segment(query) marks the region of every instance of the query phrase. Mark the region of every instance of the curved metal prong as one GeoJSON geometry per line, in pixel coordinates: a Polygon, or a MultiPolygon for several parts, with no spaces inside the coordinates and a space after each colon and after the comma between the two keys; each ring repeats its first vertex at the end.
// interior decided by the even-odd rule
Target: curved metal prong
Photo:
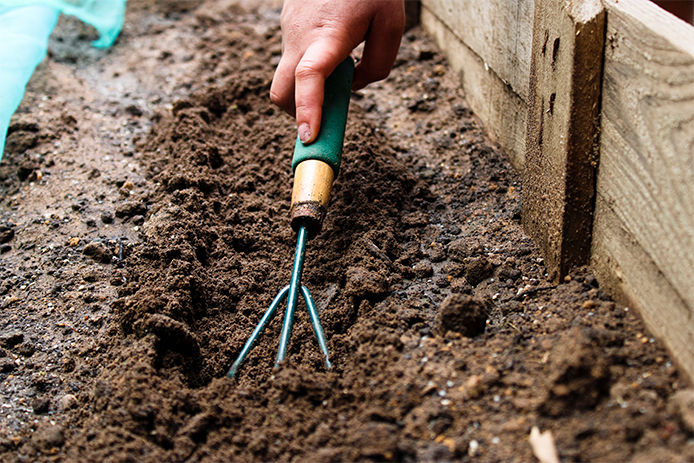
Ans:
{"type": "Polygon", "coordinates": [[[232,378],[235,374],[241,364],[252,348],[254,342],[260,335],[269,321],[272,319],[279,305],[287,294],[289,290],[289,285],[287,285],[278,293],[252,333],[239,354],[229,371],[227,377],[232,378]]]}
{"type": "Polygon", "coordinates": [[[301,291],[307,306],[312,327],[320,348],[325,357],[325,363],[327,370],[332,368],[330,361],[325,337],[313,299],[307,287],[305,286],[301,286],[301,291]]]}

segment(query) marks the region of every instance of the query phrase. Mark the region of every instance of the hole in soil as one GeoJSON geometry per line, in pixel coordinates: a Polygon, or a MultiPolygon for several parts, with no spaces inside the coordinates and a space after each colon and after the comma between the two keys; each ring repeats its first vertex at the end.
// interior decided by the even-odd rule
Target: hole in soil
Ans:
{"type": "Polygon", "coordinates": [[[206,248],[202,246],[198,246],[196,249],[196,257],[200,263],[204,266],[208,266],[208,257],[206,248]]]}
{"type": "Polygon", "coordinates": [[[544,98],[543,96],[541,106],[541,110],[540,125],[538,131],[539,132],[538,137],[538,145],[541,146],[543,145],[544,120],[545,116],[545,103],[544,98]]]}
{"type": "Polygon", "coordinates": [[[560,47],[560,38],[556,38],[553,45],[552,60],[552,66],[556,66],[556,60],[557,60],[560,47]]]}

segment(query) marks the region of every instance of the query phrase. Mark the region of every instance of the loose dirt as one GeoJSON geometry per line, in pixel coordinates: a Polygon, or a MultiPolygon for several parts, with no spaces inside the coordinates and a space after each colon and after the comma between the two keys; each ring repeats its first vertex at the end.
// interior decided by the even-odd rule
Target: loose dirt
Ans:
{"type": "Polygon", "coordinates": [[[559,285],[549,283],[540,256],[520,228],[519,178],[469,109],[444,59],[419,28],[407,32],[392,77],[352,96],[343,163],[322,233],[308,244],[304,282],[316,298],[335,368],[326,372],[305,312],[298,313],[288,361],[273,370],[280,320],[273,322],[233,381],[224,375],[277,290],[288,283],[295,240],[288,218],[294,122],[268,102],[269,83],[280,55],[279,10],[265,6],[242,7],[232,2],[131,2],[125,31],[113,49],[104,53],[87,47],[91,31],[70,20],[63,20],[51,43],[51,56],[39,69],[12,127],[0,173],[1,326],[0,379],[3,383],[0,446],[1,461],[444,461],[535,462],[528,440],[532,425],[552,432],[563,462],[693,461],[691,393],[659,342],[651,337],[636,314],[605,296],[588,269],[578,270],[559,285]]]}

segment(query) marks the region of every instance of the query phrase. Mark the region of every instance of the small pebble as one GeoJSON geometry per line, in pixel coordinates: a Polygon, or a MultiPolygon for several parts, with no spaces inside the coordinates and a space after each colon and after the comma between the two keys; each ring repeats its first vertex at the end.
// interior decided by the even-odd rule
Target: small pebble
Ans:
{"type": "Polygon", "coordinates": [[[112,254],[108,248],[104,244],[94,241],[87,244],[83,249],[83,254],[90,257],[95,261],[103,263],[110,263],[112,254]]]}
{"type": "Polygon", "coordinates": [[[596,305],[595,301],[591,300],[586,300],[582,305],[583,308],[587,310],[595,309],[596,305]]]}
{"type": "Polygon", "coordinates": [[[58,404],[58,408],[62,411],[68,410],[75,407],[78,403],[75,395],[71,394],[67,394],[60,398],[58,404]]]}
{"type": "Polygon", "coordinates": [[[468,455],[472,457],[476,456],[478,454],[479,448],[480,445],[478,441],[474,440],[471,440],[469,444],[468,451],[468,455]]]}
{"type": "Polygon", "coordinates": [[[421,261],[414,265],[413,270],[415,274],[418,278],[425,278],[431,276],[433,273],[433,268],[430,262],[425,261],[421,261]]]}

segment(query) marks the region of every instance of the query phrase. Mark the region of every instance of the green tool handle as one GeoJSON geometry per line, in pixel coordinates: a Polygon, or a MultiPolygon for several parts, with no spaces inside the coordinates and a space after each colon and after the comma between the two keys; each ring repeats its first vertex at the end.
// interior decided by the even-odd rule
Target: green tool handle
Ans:
{"type": "Polygon", "coordinates": [[[347,117],[354,71],[354,60],[348,56],[344,61],[340,63],[330,76],[326,79],[324,99],[322,109],[321,126],[317,138],[311,144],[305,144],[297,137],[292,163],[293,172],[299,163],[312,159],[322,161],[330,165],[336,178],[339,171],[347,117]]]}

